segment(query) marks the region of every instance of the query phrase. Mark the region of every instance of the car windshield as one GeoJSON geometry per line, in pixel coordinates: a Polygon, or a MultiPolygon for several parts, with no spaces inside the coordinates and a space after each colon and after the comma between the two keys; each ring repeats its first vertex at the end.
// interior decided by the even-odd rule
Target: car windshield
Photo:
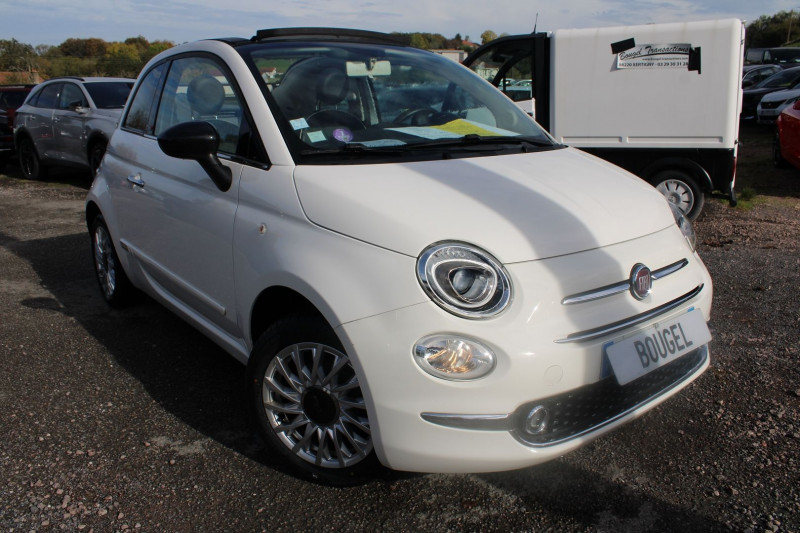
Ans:
{"type": "Polygon", "coordinates": [[[757,88],[788,88],[795,84],[800,78],[800,69],[794,69],[782,71],[771,76],[758,84],[757,88]]]}
{"type": "Polygon", "coordinates": [[[0,108],[5,109],[15,109],[21,106],[27,96],[27,92],[19,91],[6,91],[1,93],[0,94],[0,108]]]}
{"type": "Polygon", "coordinates": [[[430,148],[462,151],[472,147],[493,145],[495,151],[505,145],[530,148],[553,147],[556,143],[539,126],[507,97],[472,72],[452,60],[436,54],[408,47],[347,43],[280,42],[245,46],[240,51],[252,70],[260,76],[285,122],[284,127],[290,146],[306,154],[357,151],[405,152],[430,148]]]}
{"type": "Polygon", "coordinates": [[[777,63],[800,63],[800,48],[796,48],[792,49],[779,49],[770,51],[771,57],[771,61],[777,63]]]}
{"type": "Polygon", "coordinates": [[[123,108],[133,85],[133,82],[117,81],[111,82],[96,82],[86,83],[85,86],[97,108],[104,109],[108,109],[123,108]]]}

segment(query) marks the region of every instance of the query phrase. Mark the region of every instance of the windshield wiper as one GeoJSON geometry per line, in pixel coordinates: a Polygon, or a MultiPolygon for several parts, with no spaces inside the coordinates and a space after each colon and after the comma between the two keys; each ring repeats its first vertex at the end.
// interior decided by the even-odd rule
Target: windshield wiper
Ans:
{"type": "Polygon", "coordinates": [[[377,155],[396,154],[400,154],[405,152],[406,145],[372,147],[357,143],[346,143],[336,148],[315,150],[313,149],[307,149],[300,152],[304,155],[313,155],[322,154],[326,155],[335,154],[372,154],[377,155]]]}
{"type": "Polygon", "coordinates": [[[560,146],[549,141],[532,139],[528,137],[511,137],[507,136],[497,137],[487,137],[474,134],[469,134],[462,137],[430,140],[418,143],[408,144],[407,149],[421,149],[447,147],[463,148],[468,147],[490,146],[494,149],[502,149],[503,146],[519,146],[537,148],[546,148],[560,146]]]}

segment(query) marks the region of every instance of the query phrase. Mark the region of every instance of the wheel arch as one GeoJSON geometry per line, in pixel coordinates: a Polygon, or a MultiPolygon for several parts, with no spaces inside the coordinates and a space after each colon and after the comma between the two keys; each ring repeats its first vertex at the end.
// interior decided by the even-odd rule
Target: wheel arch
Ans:
{"type": "Polygon", "coordinates": [[[682,171],[690,175],[697,183],[704,192],[711,192],[713,189],[713,182],[708,172],[697,162],[687,158],[677,157],[669,157],[656,160],[651,163],[641,171],[641,176],[652,185],[656,185],[655,178],[661,172],[668,170],[675,170],[682,171]]]}
{"type": "Polygon", "coordinates": [[[296,290],[283,286],[273,286],[263,290],[254,301],[250,315],[250,337],[254,345],[269,327],[280,319],[292,314],[300,314],[319,317],[333,327],[324,315],[312,302],[296,290]]]}
{"type": "Polygon", "coordinates": [[[85,211],[85,221],[88,229],[90,229],[95,218],[102,213],[98,205],[94,201],[90,201],[86,204],[85,211]]]}
{"type": "Polygon", "coordinates": [[[90,132],[86,142],[87,156],[88,158],[88,154],[91,149],[96,143],[101,142],[105,143],[107,146],[109,139],[106,134],[99,130],[95,130],[90,132]]]}

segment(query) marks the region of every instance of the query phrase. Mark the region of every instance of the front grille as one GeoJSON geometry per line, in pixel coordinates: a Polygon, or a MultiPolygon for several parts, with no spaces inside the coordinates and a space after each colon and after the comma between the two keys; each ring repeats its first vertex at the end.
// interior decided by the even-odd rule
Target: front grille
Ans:
{"type": "Polygon", "coordinates": [[[621,387],[613,376],[596,383],[589,385],[552,397],[523,405],[514,412],[513,434],[519,440],[528,445],[537,446],[550,446],[578,436],[610,423],[673,388],[690,377],[708,359],[708,348],[704,346],[621,387]],[[539,405],[544,406],[549,413],[550,420],[545,431],[534,436],[524,432],[524,427],[527,415],[534,407],[539,405]]]}

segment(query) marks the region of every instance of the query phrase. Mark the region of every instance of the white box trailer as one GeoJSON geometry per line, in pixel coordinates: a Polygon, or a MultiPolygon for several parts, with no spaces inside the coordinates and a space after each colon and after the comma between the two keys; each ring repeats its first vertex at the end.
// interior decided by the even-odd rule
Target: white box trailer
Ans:
{"type": "Polygon", "coordinates": [[[481,47],[463,62],[497,86],[528,111],[559,141],[597,155],[634,173],[653,184],[692,219],[698,216],[703,207],[704,193],[721,192],[735,205],[734,191],[744,43],[744,25],[740,19],[586,29],[571,29],[500,38],[481,47]]]}

